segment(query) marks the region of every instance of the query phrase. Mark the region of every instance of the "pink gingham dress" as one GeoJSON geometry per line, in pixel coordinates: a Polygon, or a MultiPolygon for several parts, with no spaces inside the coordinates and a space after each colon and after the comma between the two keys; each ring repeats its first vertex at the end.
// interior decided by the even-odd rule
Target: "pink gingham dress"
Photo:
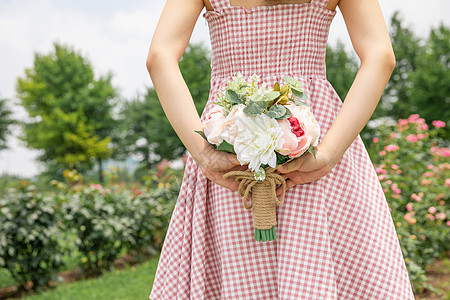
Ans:
{"type": "MultiPolygon", "coordinates": [[[[233,300],[301,300],[338,299],[342,300],[381,299],[410,300],[414,297],[388,204],[369,156],[359,134],[339,162],[329,174],[313,182],[293,187],[286,192],[284,205],[277,207],[277,240],[264,242],[255,241],[251,210],[246,210],[237,192],[224,188],[205,177],[189,153],[180,193],[168,229],[150,296],[152,300],[218,299],[233,300]]],[[[321,128],[320,142],[337,116],[342,102],[326,77],[325,60],[326,44],[330,25],[336,13],[326,8],[327,0],[314,0],[310,3],[260,6],[249,9],[231,6],[228,0],[211,0],[214,11],[207,11],[202,15],[208,23],[212,47],[211,76],[211,88],[208,101],[201,115],[202,122],[211,108],[217,91],[224,88],[230,78],[240,72],[246,77],[256,73],[271,87],[275,81],[283,82],[282,75],[289,75],[302,82],[309,97],[307,101],[321,128]]]]}

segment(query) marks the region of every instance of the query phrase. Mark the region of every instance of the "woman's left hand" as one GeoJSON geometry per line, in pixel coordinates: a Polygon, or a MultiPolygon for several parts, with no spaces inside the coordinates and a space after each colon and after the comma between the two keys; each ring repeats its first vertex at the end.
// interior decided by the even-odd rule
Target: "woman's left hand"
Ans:
{"type": "MultiPolygon", "coordinates": [[[[316,159],[309,151],[301,156],[296,158],[289,162],[282,165],[278,166],[275,172],[276,174],[280,174],[286,181],[286,190],[298,184],[303,184],[314,181],[330,173],[334,166],[331,162],[331,156],[326,150],[318,145],[315,149],[315,153],[316,159]]],[[[282,192],[282,188],[281,186],[276,189],[276,195],[280,196],[282,192]]]]}

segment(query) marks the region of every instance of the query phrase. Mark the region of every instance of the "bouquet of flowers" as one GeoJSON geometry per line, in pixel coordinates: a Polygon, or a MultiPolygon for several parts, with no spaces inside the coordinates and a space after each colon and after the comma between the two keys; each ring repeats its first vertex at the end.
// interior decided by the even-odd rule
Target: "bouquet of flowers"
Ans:
{"type": "Polygon", "coordinates": [[[227,86],[224,90],[217,93],[213,108],[209,111],[207,118],[202,124],[202,131],[195,131],[204,137],[216,150],[236,154],[241,165],[249,163],[247,171],[231,171],[225,174],[224,178],[234,177],[239,184],[239,193],[243,200],[245,209],[252,209],[253,214],[254,238],[258,241],[264,241],[275,240],[276,210],[275,203],[279,206],[283,205],[286,188],[285,180],[281,175],[274,173],[277,166],[301,156],[308,152],[312,153],[315,159],[315,147],[319,144],[320,128],[310,109],[308,104],[300,100],[306,100],[307,96],[302,87],[302,83],[289,76],[283,76],[285,84],[281,85],[277,82],[269,90],[266,83],[259,84],[260,78],[254,73],[247,82],[239,72],[232,80],[227,82],[227,86]],[[282,185],[281,201],[277,199],[276,192],[277,185],[282,185]],[[249,197],[250,204],[246,203],[249,197]]]}

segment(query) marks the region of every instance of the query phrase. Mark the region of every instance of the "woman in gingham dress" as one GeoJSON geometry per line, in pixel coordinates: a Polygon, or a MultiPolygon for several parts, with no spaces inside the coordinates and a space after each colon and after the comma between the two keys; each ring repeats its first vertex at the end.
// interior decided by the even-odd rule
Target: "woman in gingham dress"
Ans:
{"type": "Polygon", "coordinates": [[[147,65],[162,106],[171,124],[189,152],[180,192],[168,229],[150,296],[152,300],[205,299],[248,300],[327,299],[414,299],[408,275],[388,204],[371,161],[359,133],[371,117],[395,65],[395,60],[387,29],[377,0],[286,0],[281,3],[274,0],[167,0],[152,40],[147,65]],[[309,152],[276,171],[286,179],[287,187],[284,204],[277,208],[277,240],[262,242],[254,240],[252,211],[244,208],[236,180],[221,177],[230,170],[247,170],[247,165],[241,166],[234,154],[216,151],[197,133],[211,108],[215,96],[238,71],[247,78],[255,73],[271,87],[276,81],[283,83],[283,75],[289,75],[302,82],[308,97],[307,101],[321,128],[320,143],[316,149],[316,160],[309,152]],[[208,101],[199,119],[191,96],[178,67],[178,62],[185,50],[198,17],[206,6],[204,17],[208,23],[212,48],[211,87],[208,101]],[[361,61],[359,70],[343,103],[326,77],[325,63],[326,45],[330,26],[338,6],[343,15],[355,50],[361,61]]]}

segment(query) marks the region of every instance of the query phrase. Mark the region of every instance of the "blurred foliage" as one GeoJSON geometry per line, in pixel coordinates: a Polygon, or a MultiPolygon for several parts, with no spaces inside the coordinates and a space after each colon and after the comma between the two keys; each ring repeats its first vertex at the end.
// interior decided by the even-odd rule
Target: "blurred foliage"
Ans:
{"type": "Polygon", "coordinates": [[[145,175],[145,183],[127,186],[122,182],[108,186],[86,182],[84,177],[76,170],[64,169],[62,181],[51,180],[54,191],[40,193],[33,184],[26,183],[16,188],[11,188],[4,194],[0,194],[0,267],[6,268],[18,285],[25,289],[33,289],[40,291],[53,286],[49,281],[57,282],[56,272],[61,270],[63,264],[70,263],[71,268],[75,266],[86,276],[102,274],[106,270],[111,270],[116,259],[125,253],[133,255],[136,261],[141,261],[150,255],[157,255],[161,250],[169,223],[180,189],[184,168],[172,169],[166,160],[145,175]],[[32,280],[33,285],[28,285],[27,280],[32,280]]]}
{"type": "MultiPolygon", "coordinates": [[[[139,156],[141,162],[140,166],[136,172],[136,177],[139,178],[155,165],[159,161],[164,158],[170,160],[180,157],[186,150],[183,144],[172,127],[164,112],[154,88],[151,86],[143,96],[125,103],[121,112],[121,127],[122,133],[120,138],[122,150],[122,157],[126,157],[132,154],[139,156]]],[[[201,114],[208,99],[210,86],[210,56],[209,51],[202,43],[197,44],[189,44],[179,63],[180,70],[193,98],[198,114],[201,114]]]]}
{"type": "Polygon", "coordinates": [[[9,192],[0,199],[0,267],[6,268],[19,285],[20,290],[27,290],[32,289],[40,291],[49,286],[48,280],[57,281],[57,272],[62,264],[63,249],[61,242],[60,218],[54,218],[59,205],[52,197],[38,193],[34,185],[23,185],[18,188],[16,192],[9,192]],[[28,281],[32,282],[32,287],[28,286],[28,281]]]}
{"type": "Polygon", "coordinates": [[[95,79],[91,64],[84,58],[69,47],[55,43],[53,52],[44,55],[35,53],[33,67],[25,69],[25,76],[17,79],[17,95],[21,104],[28,113],[30,120],[22,123],[23,133],[19,138],[26,142],[29,147],[42,150],[39,160],[47,164],[48,169],[52,174],[61,173],[64,168],[75,168],[79,170],[90,169],[94,163],[110,157],[112,153],[110,136],[115,126],[115,122],[111,115],[111,111],[114,105],[113,100],[117,93],[111,84],[111,74],[95,79]]]}
{"type": "Polygon", "coordinates": [[[12,113],[11,109],[7,106],[6,99],[0,99],[0,151],[7,148],[7,135],[11,133],[10,126],[17,123],[17,121],[12,118],[12,113]]]}
{"type": "MultiPolygon", "coordinates": [[[[396,120],[405,116],[418,113],[426,120],[440,119],[447,123],[450,118],[450,75],[450,29],[441,22],[437,27],[431,29],[426,39],[419,39],[404,23],[398,11],[391,17],[391,30],[390,35],[396,59],[396,66],[379,105],[371,119],[388,116],[396,120]]],[[[444,130],[439,134],[446,139],[450,138],[449,132],[444,130]]]]}
{"type": "Polygon", "coordinates": [[[334,47],[327,44],[326,57],[326,64],[327,78],[330,82],[342,101],[344,101],[349,89],[352,84],[358,69],[358,61],[352,54],[347,52],[343,43],[339,39],[334,47]]]}
{"type": "Polygon", "coordinates": [[[399,119],[397,123],[392,125],[381,124],[376,130],[376,135],[368,148],[369,153],[375,168],[389,204],[407,268],[415,291],[426,289],[436,292],[429,284],[425,274],[426,266],[432,263],[435,258],[449,257],[450,251],[450,150],[448,146],[448,142],[439,137],[439,133],[444,130],[445,122],[438,120],[431,120],[432,127],[428,126],[424,119],[417,114],[412,114],[406,119],[399,119]]]}

